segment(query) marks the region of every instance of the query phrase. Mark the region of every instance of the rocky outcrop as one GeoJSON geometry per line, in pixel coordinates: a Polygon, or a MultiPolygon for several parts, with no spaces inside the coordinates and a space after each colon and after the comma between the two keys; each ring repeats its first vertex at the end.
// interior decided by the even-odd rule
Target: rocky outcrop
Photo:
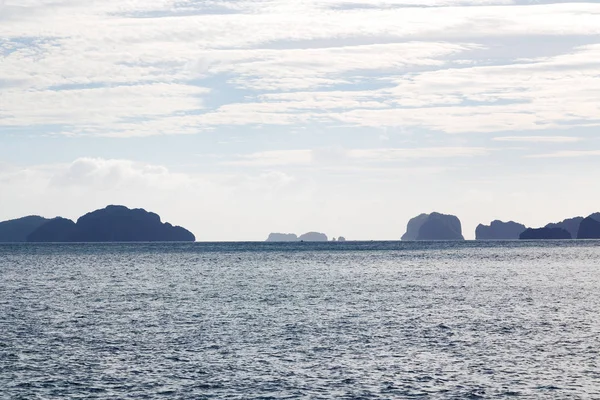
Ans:
{"type": "Polygon", "coordinates": [[[562,221],[558,222],[551,223],[545,226],[545,228],[560,228],[568,231],[572,238],[576,238],[579,230],[579,224],[583,221],[583,217],[576,217],[574,218],[568,218],[562,221]]]}
{"type": "Polygon", "coordinates": [[[489,226],[481,224],[478,225],[476,229],[476,240],[510,240],[519,239],[519,235],[527,229],[524,225],[512,221],[506,222],[495,220],[489,226]]]}
{"type": "Polygon", "coordinates": [[[299,236],[298,240],[300,241],[309,242],[327,242],[328,238],[326,234],[317,232],[309,232],[299,236]]]}
{"type": "Polygon", "coordinates": [[[2,222],[0,222],[0,243],[7,242],[26,242],[28,234],[29,235],[42,225],[49,221],[48,219],[38,216],[29,216],[21,218],[2,222]]]}
{"type": "Polygon", "coordinates": [[[464,240],[462,233],[461,221],[455,216],[434,212],[430,214],[422,214],[410,220],[407,226],[407,232],[402,236],[402,240],[407,241],[411,240],[426,241],[430,240],[434,241],[441,240],[446,240],[450,241],[459,240],[464,240]]]}
{"type": "Polygon", "coordinates": [[[269,242],[297,242],[301,241],[306,242],[324,242],[328,241],[328,237],[324,233],[314,232],[309,232],[299,236],[295,234],[291,233],[271,233],[266,241],[269,242]]]}
{"type": "Polygon", "coordinates": [[[290,233],[270,233],[266,241],[269,242],[293,242],[298,241],[298,238],[296,234],[290,233]]]}
{"type": "MultiPolygon", "coordinates": [[[[578,217],[569,218],[559,222],[555,223],[550,223],[545,226],[547,228],[561,228],[566,230],[570,233],[572,238],[579,238],[579,233],[580,225],[585,218],[581,216],[576,216],[578,217]]],[[[600,213],[594,213],[587,217],[600,221],[600,213]]]]}
{"type": "Polygon", "coordinates": [[[582,220],[580,224],[577,236],[578,239],[600,239],[600,214],[594,214],[582,220]]]}
{"type": "Polygon", "coordinates": [[[416,241],[419,234],[419,231],[424,222],[429,218],[429,214],[423,213],[409,220],[406,232],[401,238],[402,241],[416,241]]]}
{"type": "Polygon", "coordinates": [[[129,209],[123,206],[109,206],[105,208],[89,213],[79,218],[77,223],[63,218],[57,218],[42,225],[28,236],[27,241],[32,242],[139,242],[195,241],[194,235],[184,228],[166,223],[162,223],[159,215],[140,209],[129,209]]]}
{"type": "Polygon", "coordinates": [[[446,215],[433,212],[429,217],[422,225],[419,230],[417,240],[464,240],[462,233],[461,222],[456,216],[450,215],[446,215]]]}
{"type": "Polygon", "coordinates": [[[584,218],[580,216],[578,217],[566,219],[560,222],[554,223],[550,223],[545,226],[547,228],[561,228],[567,230],[571,236],[571,238],[576,238],[578,234],[580,224],[584,218]]]}
{"type": "Polygon", "coordinates": [[[341,237],[338,237],[337,241],[340,242],[345,242],[346,240],[347,239],[343,236],[339,236],[341,237]]]}
{"type": "Polygon", "coordinates": [[[566,229],[560,228],[551,228],[545,227],[536,229],[530,228],[526,229],[523,233],[520,234],[519,239],[528,240],[544,240],[553,239],[557,240],[572,239],[571,234],[566,229]]]}

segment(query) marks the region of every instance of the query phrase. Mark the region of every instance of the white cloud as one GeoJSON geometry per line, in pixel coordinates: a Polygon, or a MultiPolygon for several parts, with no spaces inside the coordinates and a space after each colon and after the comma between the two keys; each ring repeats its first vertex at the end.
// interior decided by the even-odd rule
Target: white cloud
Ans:
{"type": "Polygon", "coordinates": [[[79,158],[65,168],[54,174],[50,182],[53,186],[64,187],[74,187],[78,188],[89,186],[104,190],[111,189],[121,189],[126,188],[130,190],[141,186],[163,190],[170,189],[177,189],[183,186],[191,184],[190,178],[183,174],[173,174],[166,167],[133,162],[128,160],[109,160],[98,158],[79,158]]]}
{"type": "Polygon", "coordinates": [[[578,142],[582,140],[582,139],[578,137],[568,136],[502,136],[498,137],[494,137],[493,140],[503,142],[515,142],[538,143],[569,143],[578,142]]]}
{"type": "Polygon", "coordinates": [[[260,167],[290,165],[342,165],[358,161],[373,162],[381,162],[439,158],[456,158],[482,156],[489,154],[489,149],[478,147],[440,147],[418,148],[386,148],[364,149],[345,149],[339,148],[329,148],[290,150],[267,151],[238,156],[237,160],[223,162],[227,165],[254,166],[260,167]]]}
{"type": "Polygon", "coordinates": [[[214,60],[215,65],[209,68],[211,72],[220,73],[225,72],[235,74],[236,78],[230,81],[236,86],[260,90],[294,90],[360,82],[368,79],[362,75],[376,72],[381,75],[417,67],[438,67],[444,64],[443,57],[477,48],[478,46],[471,44],[457,44],[433,42],[410,42],[406,43],[395,43],[316,48],[270,50],[266,49],[227,51],[214,51],[209,54],[214,60]],[[352,72],[352,76],[347,75],[352,72]]]}
{"type": "Polygon", "coordinates": [[[494,57],[495,47],[477,42],[493,37],[522,35],[524,41],[535,35],[593,35],[600,32],[600,4],[589,2],[519,6],[510,1],[432,1],[344,1],[322,0],[298,3],[279,1],[196,2],[155,1],[33,1],[4,4],[0,32],[0,83],[5,97],[0,105],[1,126],[55,125],[62,133],[125,136],[203,132],[210,126],[257,124],[290,125],[310,122],[370,127],[411,125],[449,132],[485,132],[517,129],[534,130],[560,126],[586,126],[599,112],[594,98],[598,87],[598,46],[581,47],[579,51],[553,56],[503,58],[500,66],[481,66],[494,57]],[[195,78],[210,78],[216,92],[233,88],[250,90],[242,102],[237,98],[223,99],[220,107],[199,117],[204,101],[213,93],[189,83],[195,78]],[[44,37],[31,38],[31,32],[44,32],[44,37]]]}
{"type": "Polygon", "coordinates": [[[485,148],[471,147],[434,147],[430,148],[406,148],[402,149],[394,148],[372,149],[356,149],[349,152],[350,157],[362,159],[369,159],[375,161],[392,161],[408,159],[437,158],[447,158],[483,156],[489,154],[489,150],[485,148]]]}
{"type": "Polygon", "coordinates": [[[303,165],[310,164],[312,160],[311,151],[309,150],[283,150],[279,151],[268,151],[255,153],[247,155],[241,155],[238,160],[225,162],[225,164],[234,165],[268,166],[287,165],[303,165]]]}
{"type": "MultiPolygon", "coordinates": [[[[6,126],[23,126],[55,124],[72,126],[72,129],[64,133],[75,133],[119,131],[128,126],[127,121],[136,121],[141,127],[150,120],[179,113],[200,111],[203,107],[202,97],[208,93],[207,89],[186,85],[164,84],[106,87],[92,89],[27,91],[16,89],[3,90],[3,101],[0,105],[0,115],[5,115],[1,122],[6,126]]],[[[176,131],[179,126],[171,127],[176,131]]]]}
{"type": "Polygon", "coordinates": [[[549,153],[541,154],[535,154],[527,156],[529,158],[576,158],[585,157],[600,156],[600,150],[564,150],[566,151],[561,151],[549,153]]]}

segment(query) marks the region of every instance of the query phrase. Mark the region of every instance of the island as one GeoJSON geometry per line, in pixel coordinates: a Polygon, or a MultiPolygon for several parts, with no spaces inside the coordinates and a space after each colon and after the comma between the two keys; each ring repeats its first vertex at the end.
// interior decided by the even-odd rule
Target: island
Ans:
{"type": "Polygon", "coordinates": [[[317,232],[309,232],[299,236],[295,234],[291,233],[270,233],[266,241],[269,242],[327,242],[328,238],[326,234],[317,232]]]}
{"type": "Polygon", "coordinates": [[[419,234],[419,231],[424,222],[428,219],[429,215],[424,213],[409,220],[406,232],[401,238],[402,241],[416,241],[419,234]]]}
{"type": "Polygon", "coordinates": [[[269,242],[293,242],[298,241],[298,238],[296,234],[290,233],[270,233],[266,241],[269,242]]]}
{"type": "Polygon", "coordinates": [[[460,241],[464,240],[462,233],[461,221],[456,216],[443,214],[436,212],[429,214],[421,214],[408,221],[406,233],[402,236],[401,240],[406,241],[460,241]]]}
{"type": "Polygon", "coordinates": [[[580,225],[584,218],[580,216],[577,217],[569,218],[557,223],[550,223],[545,226],[545,228],[561,228],[569,232],[571,238],[577,238],[580,225]]]}
{"type": "Polygon", "coordinates": [[[480,224],[476,227],[476,240],[514,240],[519,239],[520,234],[522,233],[527,229],[525,225],[511,221],[505,222],[498,220],[493,220],[489,226],[480,224]]]}
{"type": "Polygon", "coordinates": [[[79,218],[76,223],[68,219],[62,218],[55,218],[43,224],[27,236],[27,242],[172,242],[176,241],[186,242],[195,241],[195,236],[189,231],[181,227],[162,222],[157,214],[141,209],[130,209],[124,206],[111,205],[105,208],[91,212],[79,218]]]}
{"type": "Polygon", "coordinates": [[[21,218],[0,222],[0,243],[26,242],[28,234],[29,235],[38,228],[49,221],[48,219],[38,216],[27,216],[21,218]]]}
{"type": "Polygon", "coordinates": [[[520,234],[519,239],[524,240],[547,240],[552,239],[557,240],[572,239],[571,234],[566,229],[562,228],[552,228],[544,227],[535,229],[531,228],[526,229],[523,233],[520,234]]]}
{"type": "Polygon", "coordinates": [[[327,242],[328,238],[326,234],[317,232],[309,232],[299,236],[298,239],[299,241],[310,242],[327,242]]]}
{"type": "Polygon", "coordinates": [[[579,228],[577,236],[578,239],[600,239],[600,214],[597,213],[587,217],[581,221],[579,228]]]}
{"type": "Polygon", "coordinates": [[[76,224],[71,220],[62,217],[58,217],[48,221],[48,222],[42,225],[27,236],[27,242],[65,242],[76,241],[76,224]]]}

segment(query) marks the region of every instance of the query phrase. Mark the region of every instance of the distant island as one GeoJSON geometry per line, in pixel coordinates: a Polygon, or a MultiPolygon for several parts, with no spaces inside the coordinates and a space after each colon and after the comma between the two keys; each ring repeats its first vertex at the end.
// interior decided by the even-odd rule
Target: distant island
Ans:
{"type": "Polygon", "coordinates": [[[566,219],[562,221],[554,223],[550,223],[541,228],[534,229],[530,228],[521,233],[519,239],[533,240],[556,239],[600,239],[600,213],[594,213],[585,218],[580,216],[566,219]]]}
{"type": "Polygon", "coordinates": [[[507,222],[497,220],[493,220],[489,226],[481,224],[478,225],[476,229],[476,240],[512,240],[519,239],[519,235],[527,229],[525,225],[511,221],[507,222]]]}
{"type": "Polygon", "coordinates": [[[26,217],[0,222],[0,243],[22,242],[26,242],[28,236],[42,225],[48,222],[48,219],[38,216],[28,216],[26,217]]]}
{"type": "MultiPolygon", "coordinates": [[[[292,233],[270,233],[266,241],[269,242],[327,242],[328,238],[326,234],[317,232],[309,232],[302,235],[298,236],[292,233]]],[[[343,241],[344,240],[342,236],[343,241]]]]}
{"type": "Polygon", "coordinates": [[[66,218],[58,217],[50,220],[39,217],[28,217],[0,223],[0,241],[11,242],[146,242],[195,241],[195,236],[189,231],[181,227],[162,222],[157,214],[141,209],[130,209],[124,206],[111,205],[106,208],[94,211],[84,215],[75,222],[66,218]]]}
{"type": "Polygon", "coordinates": [[[436,212],[429,214],[421,214],[413,218],[408,222],[406,233],[402,236],[401,240],[406,241],[434,241],[438,240],[459,241],[465,240],[462,234],[461,222],[456,216],[443,214],[436,212]]]}
{"type": "Polygon", "coordinates": [[[266,241],[269,242],[293,242],[298,241],[298,237],[296,234],[290,233],[270,233],[266,241]]]}
{"type": "Polygon", "coordinates": [[[572,218],[566,219],[560,222],[554,223],[545,224],[545,228],[560,228],[565,230],[569,232],[571,238],[578,238],[578,233],[579,227],[584,218],[584,217],[579,216],[572,218]]]}
{"type": "Polygon", "coordinates": [[[597,213],[587,217],[581,221],[580,226],[579,224],[577,239],[600,239],[600,214],[597,213]]]}
{"type": "Polygon", "coordinates": [[[552,239],[557,240],[568,239],[572,239],[571,234],[566,229],[562,228],[551,228],[545,227],[536,229],[530,228],[526,229],[523,233],[520,234],[519,239],[526,240],[545,240],[552,239]]]}
{"type": "MultiPolygon", "coordinates": [[[[86,214],[75,221],[60,217],[50,219],[35,215],[0,222],[0,243],[33,242],[167,242],[179,241],[186,242],[195,241],[195,236],[188,229],[162,222],[160,216],[142,209],[132,209],[118,205],[112,205],[86,214]]],[[[585,217],[579,216],[565,219],[559,222],[553,222],[539,228],[529,228],[519,222],[495,220],[488,225],[480,224],[475,229],[475,240],[495,240],[600,239],[600,212],[585,217]]],[[[419,214],[408,221],[406,231],[401,237],[401,241],[464,241],[461,222],[457,216],[436,212],[419,214]]],[[[298,236],[294,233],[269,233],[266,242],[327,242],[330,238],[324,233],[312,231],[298,236]]],[[[331,242],[346,242],[345,236],[331,237],[331,242]]]]}

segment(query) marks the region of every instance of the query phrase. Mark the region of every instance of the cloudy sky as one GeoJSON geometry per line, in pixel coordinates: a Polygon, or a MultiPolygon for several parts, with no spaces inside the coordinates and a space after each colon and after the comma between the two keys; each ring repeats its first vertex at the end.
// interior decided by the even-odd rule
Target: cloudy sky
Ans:
{"type": "Polygon", "coordinates": [[[600,210],[600,1],[517,0],[0,0],[0,220],[32,214],[73,218],[111,203],[157,211],[165,220],[190,228],[200,240],[264,240],[269,232],[303,232],[315,230],[352,239],[399,239],[412,215],[434,211],[459,215],[466,238],[473,238],[475,225],[495,219],[516,220],[531,226],[600,210]]]}

